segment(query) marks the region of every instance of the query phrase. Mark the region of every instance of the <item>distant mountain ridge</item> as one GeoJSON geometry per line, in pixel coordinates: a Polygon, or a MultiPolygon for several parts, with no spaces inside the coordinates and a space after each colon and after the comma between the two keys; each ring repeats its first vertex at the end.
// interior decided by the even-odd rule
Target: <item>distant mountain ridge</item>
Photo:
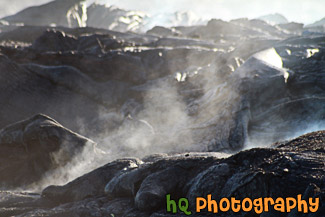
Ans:
{"type": "Polygon", "coordinates": [[[86,12],[87,8],[85,0],[57,0],[39,6],[35,6],[27,8],[13,15],[2,18],[4,20],[10,23],[22,23],[26,25],[45,26],[55,25],[57,26],[78,27],[82,27],[86,26],[87,15],[86,12]]]}
{"type": "Polygon", "coordinates": [[[282,16],[284,15],[277,13],[273,13],[275,14],[270,14],[259,17],[256,19],[259,19],[269,23],[273,25],[280,24],[284,24],[289,23],[289,22],[286,17],[282,16]]]}
{"type": "MultiPolygon", "coordinates": [[[[16,25],[49,26],[59,26],[72,28],[89,26],[90,27],[106,29],[122,32],[129,32],[127,31],[142,33],[146,32],[152,29],[156,26],[162,26],[167,28],[181,26],[187,27],[189,26],[206,25],[208,22],[191,11],[179,12],[181,11],[152,14],[148,14],[141,11],[127,10],[111,5],[107,5],[95,3],[88,5],[86,0],[55,0],[48,3],[38,6],[29,7],[13,15],[1,18],[1,23],[8,23],[11,25],[16,25]]],[[[291,23],[281,14],[275,13],[255,18],[271,25],[276,25],[282,29],[290,31],[294,30],[297,33],[302,32],[304,27],[297,23],[291,23]]],[[[305,27],[308,32],[324,32],[325,18],[305,27]]],[[[234,19],[238,21],[243,19],[234,19]]],[[[258,25],[265,25],[261,23],[258,25]]]]}
{"type": "Polygon", "coordinates": [[[321,26],[325,26],[325,17],[320,20],[306,26],[307,27],[314,27],[321,26]]]}
{"type": "Polygon", "coordinates": [[[2,18],[2,20],[13,24],[21,23],[26,25],[43,26],[53,26],[76,27],[83,27],[87,26],[107,29],[124,32],[129,31],[140,32],[144,32],[158,25],[169,26],[186,26],[202,24],[206,23],[198,16],[192,12],[185,12],[165,13],[150,15],[140,11],[125,10],[114,6],[94,3],[87,7],[87,4],[85,0],[57,0],[38,6],[29,7],[13,15],[2,18]]]}

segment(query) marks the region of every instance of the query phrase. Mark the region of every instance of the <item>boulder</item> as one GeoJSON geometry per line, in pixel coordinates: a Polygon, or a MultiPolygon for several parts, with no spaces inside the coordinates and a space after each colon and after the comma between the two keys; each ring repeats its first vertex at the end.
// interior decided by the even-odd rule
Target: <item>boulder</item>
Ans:
{"type": "Polygon", "coordinates": [[[104,188],[107,183],[115,176],[120,172],[125,171],[131,171],[135,169],[143,163],[137,159],[121,159],[107,164],[93,171],[78,178],[63,186],[49,186],[42,191],[42,197],[51,200],[53,203],[58,204],[72,202],[76,201],[80,201],[90,197],[99,197],[105,195],[104,188]]]}
{"type": "Polygon", "coordinates": [[[95,143],[88,139],[69,130],[61,125],[53,119],[45,115],[39,114],[26,120],[10,125],[0,131],[0,162],[1,160],[0,166],[0,184],[9,188],[27,186],[41,180],[44,174],[54,169],[62,167],[72,160],[76,156],[82,152],[86,148],[92,150],[95,143]]]}

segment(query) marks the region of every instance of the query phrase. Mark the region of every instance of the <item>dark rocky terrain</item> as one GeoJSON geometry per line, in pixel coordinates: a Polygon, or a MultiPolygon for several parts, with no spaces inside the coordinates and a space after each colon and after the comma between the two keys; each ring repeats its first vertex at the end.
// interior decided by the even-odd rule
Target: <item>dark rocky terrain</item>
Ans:
{"type": "Polygon", "coordinates": [[[90,151],[95,149],[95,143],[88,139],[72,132],[62,126],[54,120],[43,115],[37,115],[29,119],[16,123],[5,128],[0,131],[1,167],[1,177],[0,181],[2,188],[10,188],[29,185],[38,181],[46,172],[63,166],[73,159],[73,157],[81,153],[84,149],[90,151]]]}
{"type": "MultiPolygon", "coordinates": [[[[294,197],[299,194],[309,197],[320,198],[319,212],[303,215],[294,210],[290,214],[273,211],[266,213],[222,213],[218,216],[243,216],[324,217],[324,187],[325,176],[324,145],[325,135],[323,131],[325,118],[325,36],[317,25],[306,27],[302,24],[284,22],[272,24],[259,19],[239,19],[228,21],[213,19],[205,24],[169,27],[157,26],[144,32],[146,15],[94,4],[86,8],[85,2],[77,0],[69,1],[58,0],[45,5],[29,8],[15,15],[3,18],[0,24],[0,162],[0,216],[183,216],[182,212],[175,215],[166,213],[165,197],[169,192],[174,198],[187,197],[194,212],[194,197],[215,194],[216,199],[224,197],[294,197]]],[[[190,18],[184,13],[177,22],[183,23],[190,18]]],[[[212,213],[194,214],[194,216],[208,216],[212,213]]],[[[266,16],[262,19],[275,18],[266,16]]]]}
{"type": "MultiPolygon", "coordinates": [[[[111,162],[63,186],[50,186],[44,189],[41,194],[6,192],[1,192],[0,211],[0,216],[177,216],[186,216],[181,213],[174,215],[166,212],[165,198],[166,194],[172,194],[176,198],[186,196],[189,200],[191,205],[189,210],[195,211],[194,197],[211,194],[216,198],[229,197],[243,198],[247,197],[254,198],[271,196],[275,197],[294,197],[298,194],[302,194],[304,199],[311,198],[320,198],[320,207],[316,213],[306,214],[301,214],[295,209],[289,214],[272,210],[258,215],[253,212],[249,213],[221,213],[217,216],[259,216],[263,217],[272,216],[306,216],[321,217],[325,215],[325,208],[321,205],[325,202],[324,179],[324,156],[325,152],[324,145],[325,131],[319,131],[302,136],[290,141],[277,144],[270,148],[258,148],[247,150],[226,158],[216,153],[188,153],[173,155],[166,154],[149,156],[141,160],[136,158],[122,159],[111,162]]],[[[206,213],[194,214],[194,216],[210,216],[206,213]]]]}

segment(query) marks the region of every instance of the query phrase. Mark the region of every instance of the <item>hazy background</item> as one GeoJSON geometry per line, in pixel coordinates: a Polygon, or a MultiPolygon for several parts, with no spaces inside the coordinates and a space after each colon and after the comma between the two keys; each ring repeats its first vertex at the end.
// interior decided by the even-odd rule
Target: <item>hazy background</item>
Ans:
{"type": "MultiPolygon", "coordinates": [[[[242,17],[255,18],[263,15],[277,12],[282,14],[290,21],[301,22],[307,24],[312,23],[325,17],[325,0],[274,0],[270,1],[260,0],[181,0],[117,0],[88,0],[89,3],[96,2],[101,3],[105,3],[109,5],[115,5],[125,9],[140,10],[152,14],[164,12],[187,11],[191,10],[199,16],[205,19],[214,18],[220,18],[226,20],[242,17]]],[[[13,14],[29,6],[39,5],[50,1],[48,0],[0,0],[0,17],[2,17],[13,14]]]]}

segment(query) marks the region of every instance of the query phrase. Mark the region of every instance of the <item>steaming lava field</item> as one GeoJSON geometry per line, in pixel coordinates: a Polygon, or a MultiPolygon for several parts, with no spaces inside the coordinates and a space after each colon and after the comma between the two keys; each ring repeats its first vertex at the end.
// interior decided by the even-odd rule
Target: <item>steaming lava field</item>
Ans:
{"type": "Polygon", "coordinates": [[[213,19],[205,23],[196,23],[171,27],[158,26],[148,29],[142,21],[149,18],[120,9],[94,4],[86,8],[83,1],[66,1],[58,0],[41,6],[29,8],[12,16],[0,19],[0,149],[0,216],[67,216],[158,217],[187,216],[183,213],[173,214],[166,212],[166,194],[171,194],[173,198],[188,197],[193,216],[249,217],[325,217],[325,130],[325,95],[325,32],[323,26],[306,27],[298,23],[272,25],[262,20],[236,19],[229,22],[213,19]],[[296,209],[289,213],[272,210],[258,214],[254,212],[195,213],[195,198],[213,194],[216,199],[224,198],[295,197],[300,194],[305,198],[320,198],[320,207],[316,213],[301,214],[296,209]]]}

